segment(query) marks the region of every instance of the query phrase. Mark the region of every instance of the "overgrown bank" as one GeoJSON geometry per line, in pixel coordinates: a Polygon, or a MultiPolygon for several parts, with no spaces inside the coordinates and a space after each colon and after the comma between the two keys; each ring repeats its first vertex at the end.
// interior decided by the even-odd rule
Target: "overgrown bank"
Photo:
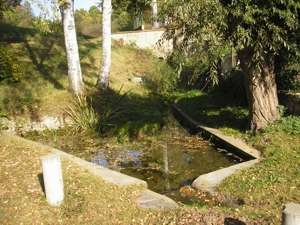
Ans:
{"type": "Polygon", "coordinates": [[[236,209],[240,215],[247,215],[251,218],[262,218],[265,224],[280,224],[281,218],[281,211],[284,205],[289,202],[300,202],[300,175],[299,171],[300,163],[300,118],[295,116],[285,116],[280,120],[266,129],[255,134],[246,132],[247,128],[247,119],[248,113],[246,109],[233,102],[234,99],[224,93],[214,92],[208,94],[197,92],[192,92],[177,97],[177,103],[193,118],[203,124],[219,129],[228,135],[232,135],[242,139],[262,152],[263,158],[261,162],[256,166],[241,172],[229,178],[223,183],[219,189],[222,194],[233,196],[238,199],[243,199],[244,203],[240,208],[236,209]]]}

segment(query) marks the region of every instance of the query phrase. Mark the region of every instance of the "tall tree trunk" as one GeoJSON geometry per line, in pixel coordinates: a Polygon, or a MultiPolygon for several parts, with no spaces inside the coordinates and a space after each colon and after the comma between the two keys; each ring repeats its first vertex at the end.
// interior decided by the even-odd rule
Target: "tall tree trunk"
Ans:
{"type": "Polygon", "coordinates": [[[274,66],[271,60],[268,62],[261,65],[259,69],[254,69],[255,67],[251,65],[251,60],[253,55],[251,49],[245,49],[244,51],[240,52],[239,57],[241,61],[241,67],[243,71],[247,77],[246,83],[248,91],[247,91],[249,107],[250,119],[250,127],[252,131],[255,131],[263,129],[269,124],[279,119],[280,117],[278,106],[279,106],[278,99],[277,91],[277,87],[275,79],[274,66]]]}
{"type": "Polygon", "coordinates": [[[67,0],[66,3],[60,6],[62,16],[62,20],[64,32],[66,51],[67,55],[68,71],[69,83],[71,91],[78,96],[84,92],[84,86],[83,82],[81,69],[80,62],[76,32],[74,14],[74,0],[67,0]]]}
{"type": "Polygon", "coordinates": [[[156,29],[160,28],[160,25],[158,21],[158,7],[157,0],[152,0],[152,5],[151,3],[152,9],[153,24],[153,28],[156,29]]]}
{"type": "Polygon", "coordinates": [[[107,89],[109,85],[109,77],[111,65],[111,23],[112,5],[111,0],[104,0],[103,3],[103,31],[103,59],[102,70],[100,76],[98,80],[98,87],[102,89],[107,89]]]}

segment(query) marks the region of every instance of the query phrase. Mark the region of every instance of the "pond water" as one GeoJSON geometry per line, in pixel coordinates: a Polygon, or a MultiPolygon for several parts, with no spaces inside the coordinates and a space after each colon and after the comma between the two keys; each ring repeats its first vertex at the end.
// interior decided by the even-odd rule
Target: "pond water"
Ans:
{"type": "Polygon", "coordinates": [[[159,134],[152,136],[146,136],[140,139],[129,142],[119,143],[110,138],[101,137],[93,135],[83,135],[79,133],[69,132],[67,128],[55,131],[33,132],[25,134],[25,137],[60,149],[97,164],[143,180],[147,181],[149,189],[159,193],[167,195],[175,200],[187,203],[188,201],[182,197],[179,191],[181,187],[191,184],[194,179],[203,174],[208,173],[243,161],[237,157],[223,149],[218,148],[196,135],[191,135],[176,122],[164,128],[159,134]]]}
{"type": "Polygon", "coordinates": [[[243,160],[222,149],[217,148],[197,136],[192,136],[185,132],[175,130],[168,130],[169,134],[155,141],[142,143],[141,141],[138,145],[117,148],[112,151],[105,149],[99,149],[97,153],[91,157],[90,161],[99,165],[113,169],[125,174],[147,181],[149,189],[159,193],[164,194],[178,201],[184,201],[181,196],[179,190],[182,186],[190,185],[199,175],[211,172],[240,162],[243,160]]]}

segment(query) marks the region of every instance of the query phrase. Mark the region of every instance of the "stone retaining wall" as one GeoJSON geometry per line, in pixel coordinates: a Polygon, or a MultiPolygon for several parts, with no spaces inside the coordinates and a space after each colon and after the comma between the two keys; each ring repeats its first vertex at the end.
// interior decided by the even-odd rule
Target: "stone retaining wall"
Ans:
{"type": "Polygon", "coordinates": [[[68,125],[72,124],[72,122],[69,118],[57,116],[44,116],[37,121],[33,121],[29,119],[24,119],[20,118],[15,120],[11,120],[7,118],[4,117],[0,118],[0,130],[6,131],[10,133],[15,133],[35,131],[41,131],[49,129],[50,130],[56,130],[64,127],[68,125]]]}
{"type": "Polygon", "coordinates": [[[113,34],[112,35],[112,40],[121,41],[125,43],[123,44],[135,44],[138,48],[145,49],[151,49],[156,56],[163,58],[165,58],[172,52],[173,48],[173,42],[172,40],[168,41],[163,39],[164,30],[152,30],[148,31],[144,31],[126,32],[121,32],[113,34]]]}

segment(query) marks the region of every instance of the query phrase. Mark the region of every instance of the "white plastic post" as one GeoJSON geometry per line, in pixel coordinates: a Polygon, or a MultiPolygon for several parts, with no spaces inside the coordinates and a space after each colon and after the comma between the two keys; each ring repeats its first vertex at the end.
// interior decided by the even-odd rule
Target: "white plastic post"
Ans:
{"type": "Polygon", "coordinates": [[[284,212],[283,210],[282,221],[282,225],[300,225],[300,204],[290,203],[288,203],[285,207],[284,212]]]}
{"type": "Polygon", "coordinates": [[[44,182],[45,192],[48,203],[52,206],[58,206],[63,202],[64,196],[64,190],[62,173],[60,156],[56,154],[50,154],[45,156],[41,157],[43,173],[43,178],[44,182]]]}

